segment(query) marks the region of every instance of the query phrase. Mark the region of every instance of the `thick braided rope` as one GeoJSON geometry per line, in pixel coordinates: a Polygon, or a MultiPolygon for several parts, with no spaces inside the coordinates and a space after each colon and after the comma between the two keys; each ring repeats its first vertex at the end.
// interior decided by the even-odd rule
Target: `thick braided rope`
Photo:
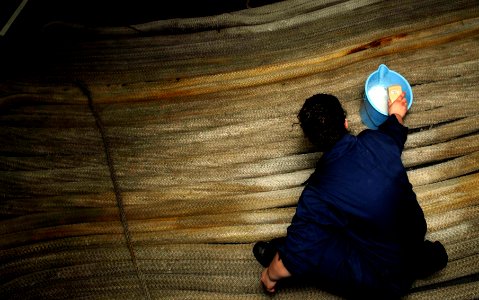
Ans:
{"type": "Polygon", "coordinates": [[[129,252],[131,260],[138,278],[139,284],[142,289],[146,299],[151,299],[150,292],[145,280],[142,272],[138,265],[138,264],[134,248],[132,242],[131,235],[120,189],[110,149],[110,144],[101,117],[95,108],[91,94],[86,85],[80,81],[77,81],[76,83],[88,100],[88,106],[94,118],[102,140],[106,159],[115,196],[119,215],[122,226],[126,244],[129,252]]]}

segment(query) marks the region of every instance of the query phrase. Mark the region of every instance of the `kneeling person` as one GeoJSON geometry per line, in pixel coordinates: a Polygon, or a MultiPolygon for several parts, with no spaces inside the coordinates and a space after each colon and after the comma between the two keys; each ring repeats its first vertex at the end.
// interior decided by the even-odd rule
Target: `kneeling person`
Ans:
{"type": "Polygon", "coordinates": [[[344,110],[336,97],[326,94],[314,95],[306,100],[298,115],[299,122],[305,135],[323,154],[317,164],[315,171],[308,180],[298,202],[296,212],[288,229],[286,237],[267,242],[258,242],[253,249],[255,257],[265,267],[260,280],[268,292],[275,292],[277,283],[280,279],[292,276],[316,282],[324,289],[347,297],[391,299],[401,297],[407,293],[415,279],[429,275],[445,267],[449,258],[442,244],[425,240],[427,227],[423,212],[419,205],[400,157],[407,137],[407,129],[402,122],[407,112],[406,101],[403,92],[397,100],[389,104],[389,118],[376,130],[367,129],[355,136],[350,134],[344,110]]]}

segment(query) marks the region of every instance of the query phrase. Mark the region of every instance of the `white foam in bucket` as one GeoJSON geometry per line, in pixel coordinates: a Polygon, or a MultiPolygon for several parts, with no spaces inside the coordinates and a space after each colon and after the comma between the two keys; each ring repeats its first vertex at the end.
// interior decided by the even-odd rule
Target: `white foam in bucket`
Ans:
{"type": "Polygon", "coordinates": [[[360,112],[360,114],[362,121],[368,128],[375,129],[387,119],[388,115],[388,97],[387,88],[392,85],[398,84],[401,85],[402,90],[406,92],[407,109],[411,107],[413,99],[413,95],[411,87],[408,81],[400,74],[391,70],[386,65],[381,64],[377,70],[369,75],[366,81],[365,86],[364,100],[360,112]]]}

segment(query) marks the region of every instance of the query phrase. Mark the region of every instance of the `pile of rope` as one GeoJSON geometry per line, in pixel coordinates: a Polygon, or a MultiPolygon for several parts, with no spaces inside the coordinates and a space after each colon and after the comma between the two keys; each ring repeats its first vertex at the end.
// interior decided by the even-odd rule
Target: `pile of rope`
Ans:
{"type": "MultiPolygon", "coordinates": [[[[450,256],[448,267],[434,276],[416,282],[408,299],[470,299],[479,297],[479,107],[476,102],[479,95],[479,6],[477,1],[322,1],[292,0],[210,17],[165,20],[121,27],[91,27],[81,24],[52,23],[47,26],[28,62],[2,76],[0,92],[0,290],[4,299],[267,299],[259,284],[260,267],[250,251],[254,242],[284,235],[305,182],[320,156],[304,138],[295,117],[305,99],[318,92],[335,94],[346,109],[353,134],[365,129],[359,116],[366,77],[382,63],[405,76],[413,87],[414,103],[405,120],[410,132],[402,158],[429,225],[428,239],[442,241],[450,256]]],[[[333,295],[307,285],[284,286],[277,296],[286,299],[336,299],[333,295]]]]}

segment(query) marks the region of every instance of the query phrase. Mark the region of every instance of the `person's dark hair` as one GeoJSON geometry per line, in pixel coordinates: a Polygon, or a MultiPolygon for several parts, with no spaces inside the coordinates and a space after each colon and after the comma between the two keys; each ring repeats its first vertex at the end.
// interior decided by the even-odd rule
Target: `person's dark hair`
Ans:
{"type": "Polygon", "coordinates": [[[319,151],[325,151],[331,149],[334,145],[342,136],[348,132],[344,125],[346,114],[339,101],[335,96],[327,94],[316,94],[306,100],[298,114],[298,119],[301,127],[305,135],[313,145],[318,148],[319,151]]]}

